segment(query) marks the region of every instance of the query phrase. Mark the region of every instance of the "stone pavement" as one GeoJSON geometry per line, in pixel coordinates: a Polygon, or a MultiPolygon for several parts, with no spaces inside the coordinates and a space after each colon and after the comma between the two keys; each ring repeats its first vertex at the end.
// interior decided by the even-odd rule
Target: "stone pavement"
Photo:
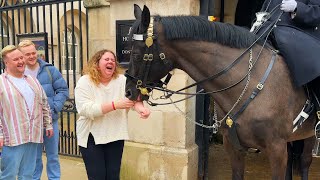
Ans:
{"type": "MultiPolygon", "coordinates": [[[[84,162],[83,164],[82,158],[78,158],[65,156],[60,156],[61,174],[61,180],[87,180],[87,177],[84,162]]],[[[41,180],[47,180],[46,167],[46,158],[43,154],[43,157],[44,169],[42,175],[41,180]]]]}

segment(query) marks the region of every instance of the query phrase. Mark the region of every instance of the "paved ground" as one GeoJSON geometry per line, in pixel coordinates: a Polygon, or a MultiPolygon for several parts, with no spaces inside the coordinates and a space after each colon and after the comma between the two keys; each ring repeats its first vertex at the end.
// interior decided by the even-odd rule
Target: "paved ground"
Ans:
{"type": "MultiPolygon", "coordinates": [[[[64,156],[60,156],[61,174],[61,180],[87,180],[87,178],[84,164],[81,158],[76,158],[64,156]]],[[[44,170],[42,174],[41,180],[47,180],[45,165],[44,163],[44,169],[44,170]]],[[[44,155],[43,157],[44,162],[45,164],[46,163],[46,159],[44,155]]]]}
{"type": "MultiPolygon", "coordinates": [[[[211,145],[209,150],[208,175],[208,180],[228,180],[232,179],[231,174],[232,172],[228,155],[224,149],[222,145],[211,145]]],[[[272,179],[270,167],[268,159],[264,153],[248,153],[245,159],[245,176],[244,174],[246,180],[268,180],[272,179]]],[[[320,158],[316,158],[314,157],[310,168],[309,175],[309,180],[320,180],[320,158]]],[[[294,176],[293,180],[300,180],[299,176],[294,176]]]]}

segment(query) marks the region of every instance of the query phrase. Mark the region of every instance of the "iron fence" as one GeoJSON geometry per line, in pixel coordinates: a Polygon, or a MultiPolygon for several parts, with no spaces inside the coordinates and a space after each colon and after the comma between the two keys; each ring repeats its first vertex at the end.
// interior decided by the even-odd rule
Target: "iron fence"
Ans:
{"type": "MultiPolygon", "coordinates": [[[[77,145],[76,132],[76,125],[77,113],[74,100],[74,88],[78,79],[82,74],[83,65],[88,57],[88,16],[87,9],[83,7],[83,0],[0,0],[0,49],[9,44],[18,45],[19,36],[27,35],[34,38],[31,40],[39,41],[39,44],[35,43],[37,47],[38,53],[46,61],[52,64],[58,68],[67,82],[70,92],[70,99],[67,100],[63,109],[60,114],[59,122],[60,124],[59,131],[60,138],[59,153],[65,155],[76,156],[80,156],[79,150],[77,145]],[[46,37],[47,45],[45,50],[41,49],[42,39],[37,39],[35,35],[41,33],[45,33],[46,37]]],[[[4,72],[4,67],[2,63],[0,65],[0,73],[4,72]]]]}

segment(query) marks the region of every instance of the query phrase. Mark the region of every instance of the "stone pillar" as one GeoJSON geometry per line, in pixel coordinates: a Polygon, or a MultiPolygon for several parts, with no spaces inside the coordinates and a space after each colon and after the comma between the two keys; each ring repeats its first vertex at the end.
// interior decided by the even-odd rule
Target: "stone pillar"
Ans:
{"type": "MultiPolygon", "coordinates": [[[[181,102],[177,104],[178,109],[173,105],[150,107],[151,111],[150,117],[146,120],[141,120],[135,112],[129,112],[129,129],[130,141],[127,141],[125,145],[122,164],[121,179],[154,179],[165,180],[169,179],[194,180],[198,178],[198,148],[195,142],[195,125],[191,122],[187,120],[187,116],[194,121],[195,115],[195,98],[191,98],[190,100],[181,102]]],[[[84,5],[88,8],[89,22],[89,49],[91,54],[102,48],[108,48],[114,51],[116,50],[116,20],[134,20],[133,4],[135,3],[142,7],[147,4],[152,15],[157,14],[164,16],[169,15],[198,15],[199,7],[199,0],[182,0],[184,1],[165,0],[84,0],[84,5]]],[[[175,90],[185,87],[193,81],[188,75],[181,71],[175,70],[174,75],[169,84],[169,88],[175,90]]],[[[154,96],[159,96],[161,92],[154,92],[154,96]]],[[[184,97],[179,96],[173,101],[184,97]]],[[[194,88],[188,92],[195,92],[194,88]]]]}
{"type": "MultiPolygon", "coordinates": [[[[224,5],[225,5],[224,10],[224,22],[230,23],[233,24],[234,22],[234,18],[236,7],[238,0],[225,0],[224,5]]],[[[221,5],[221,1],[219,0],[217,0],[213,3],[215,3],[214,8],[215,6],[214,12],[215,16],[219,18],[220,18],[220,16],[221,8],[220,10],[221,5]]]]}
{"type": "Polygon", "coordinates": [[[115,40],[114,42],[112,38],[111,40],[112,35],[110,31],[110,3],[105,0],[84,0],[84,6],[88,9],[88,13],[89,41],[89,49],[88,54],[89,52],[89,58],[96,52],[102,49],[109,49],[115,51],[115,40]]]}

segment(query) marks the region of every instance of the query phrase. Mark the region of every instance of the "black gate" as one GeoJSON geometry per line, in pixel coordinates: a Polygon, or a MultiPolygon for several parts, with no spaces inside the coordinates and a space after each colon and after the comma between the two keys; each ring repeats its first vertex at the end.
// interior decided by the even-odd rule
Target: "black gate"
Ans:
{"type": "MultiPolygon", "coordinates": [[[[198,157],[198,179],[200,180],[204,180],[208,179],[208,161],[209,157],[210,135],[210,130],[196,125],[195,134],[195,141],[198,146],[199,150],[198,157]]],[[[209,95],[197,95],[196,100],[196,117],[197,123],[203,124],[206,125],[211,125],[210,118],[209,106],[210,104],[210,99],[209,95]]],[[[198,86],[197,91],[201,89],[198,86]]]]}
{"type": "MultiPolygon", "coordinates": [[[[60,125],[60,140],[59,153],[65,155],[80,156],[77,144],[76,135],[76,126],[75,122],[78,117],[74,101],[74,88],[78,79],[82,75],[82,71],[84,63],[88,58],[88,17],[87,10],[84,8],[82,0],[0,0],[0,49],[9,44],[18,44],[20,40],[27,38],[34,42],[38,51],[38,57],[56,66],[60,71],[68,84],[70,95],[70,99],[68,99],[60,115],[59,121],[60,125]]],[[[3,64],[0,64],[1,74],[3,71],[3,64]]]]}

